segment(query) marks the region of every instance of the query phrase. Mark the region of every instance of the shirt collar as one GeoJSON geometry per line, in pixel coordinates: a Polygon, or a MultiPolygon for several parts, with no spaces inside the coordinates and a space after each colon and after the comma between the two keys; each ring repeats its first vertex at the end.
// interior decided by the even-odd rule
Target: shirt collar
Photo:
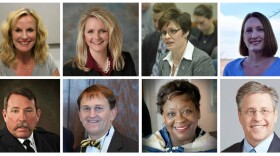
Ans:
{"type": "MultiPolygon", "coordinates": [[[[188,60],[192,60],[192,59],[194,48],[193,44],[188,41],[187,45],[184,52],[183,56],[181,60],[184,58],[188,60]]],[[[172,52],[171,50],[163,60],[167,60],[169,63],[171,67],[173,65],[172,52]]]]}
{"type": "Polygon", "coordinates": [[[244,140],[243,152],[249,152],[253,147],[256,151],[256,153],[267,153],[267,152],[272,141],[274,136],[274,133],[272,133],[272,134],[256,146],[255,148],[250,145],[246,138],[244,140]]]}
{"type": "Polygon", "coordinates": [[[33,135],[33,132],[32,132],[29,138],[24,139],[20,138],[16,138],[21,142],[19,143],[23,144],[23,142],[27,139],[31,141],[31,145],[34,145],[35,143],[33,135]]]}

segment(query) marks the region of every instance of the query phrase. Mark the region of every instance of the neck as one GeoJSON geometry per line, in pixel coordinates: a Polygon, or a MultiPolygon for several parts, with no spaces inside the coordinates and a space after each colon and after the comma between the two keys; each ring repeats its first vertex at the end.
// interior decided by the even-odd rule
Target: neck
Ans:
{"type": "Polygon", "coordinates": [[[205,35],[209,35],[213,34],[213,33],[215,29],[215,25],[212,23],[214,22],[212,22],[207,30],[202,33],[205,35]]]}
{"type": "Polygon", "coordinates": [[[91,55],[97,63],[98,65],[102,67],[106,65],[107,61],[107,51],[105,52],[106,51],[101,52],[97,52],[90,49],[90,53],[91,55]]]}
{"type": "Polygon", "coordinates": [[[32,60],[33,59],[31,53],[32,52],[26,53],[22,53],[18,52],[16,55],[16,57],[17,61],[22,62],[20,63],[26,64],[32,60]]]}
{"type": "Polygon", "coordinates": [[[196,137],[191,138],[193,139],[181,141],[180,140],[172,139],[172,138],[171,136],[172,145],[175,147],[184,145],[190,143],[194,142],[195,138],[196,137]]]}

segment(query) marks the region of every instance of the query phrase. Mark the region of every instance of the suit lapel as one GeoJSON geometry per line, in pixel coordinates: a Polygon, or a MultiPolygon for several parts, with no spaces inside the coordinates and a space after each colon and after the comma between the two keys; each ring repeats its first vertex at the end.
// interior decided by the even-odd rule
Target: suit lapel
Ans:
{"type": "Polygon", "coordinates": [[[112,139],[108,148],[108,152],[118,152],[122,150],[123,146],[123,144],[122,139],[119,132],[115,129],[115,131],[113,135],[112,139]]]}
{"type": "Polygon", "coordinates": [[[3,128],[1,136],[2,134],[3,136],[3,140],[6,140],[6,146],[9,152],[26,152],[25,148],[23,146],[18,140],[18,139],[13,136],[7,129],[6,125],[4,125],[3,128]]]}
{"type": "Polygon", "coordinates": [[[179,69],[177,75],[178,76],[185,76],[190,74],[186,74],[188,70],[190,67],[191,61],[189,60],[187,60],[183,58],[181,63],[179,67],[179,69]]]}
{"type": "Polygon", "coordinates": [[[274,136],[272,141],[269,147],[268,152],[280,152],[280,139],[274,132],[274,136]]]}

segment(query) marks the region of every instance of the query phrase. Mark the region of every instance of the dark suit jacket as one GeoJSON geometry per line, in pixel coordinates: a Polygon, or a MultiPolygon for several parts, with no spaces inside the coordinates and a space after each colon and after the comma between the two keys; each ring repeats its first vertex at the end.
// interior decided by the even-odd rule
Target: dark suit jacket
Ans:
{"type": "MultiPolygon", "coordinates": [[[[278,136],[274,133],[274,137],[269,147],[268,152],[280,152],[280,140],[278,136]]],[[[222,151],[223,152],[242,152],[243,150],[244,138],[242,141],[233,145],[222,151]]]]}
{"type": "Polygon", "coordinates": [[[63,127],[63,152],[73,152],[74,137],[72,132],[69,130],[63,127]]]}
{"type": "MultiPolygon", "coordinates": [[[[60,141],[59,136],[51,132],[49,132],[43,129],[38,127],[37,129],[33,131],[33,134],[37,150],[37,152],[60,152],[60,141]]],[[[18,139],[11,134],[8,130],[5,124],[4,125],[2,130],[0,133],[0,152],[26,152],[25,148],[23,146],[18,140],[18,139]]]]}
{"type": "MultiPolygon", "coordinates": [[[[130,139],[123,135],[115,129],[115,131],[112,138],[109,146],[107,152],[138,152],[138,143],[135,141],[130,139]]],[[[75,148],[76,153],[77,152],[80,152],[80,147],[75,148]]]]}
{"type": "Polygon", "coordinates": [[[158,32],[155,32],[148,34],[143,41],[142,48],[142,76],[151,76],[152,70],[152,68],[155,62],[158,49],[158,46],[160,38],[160,33],[158,32]]]}
{"type": "MultiPolygon", "coordinates": [[[[136,76],[135,65],[131,56],[130,53],[126,52],[122,52],[122,56],[124,57],[125,65],[123,69],[124,70],[118,71],[113,70],[112,72],[112,76],[136,76]]],[[[99,72],[92,70],[88,71],[90,72],[85,72],[76,67],[73,67],[73,63],[74,62],[70,61],[64,65],[63,70],[63,75],[66,76],[101,76],[101,74],[99,72]]]]}

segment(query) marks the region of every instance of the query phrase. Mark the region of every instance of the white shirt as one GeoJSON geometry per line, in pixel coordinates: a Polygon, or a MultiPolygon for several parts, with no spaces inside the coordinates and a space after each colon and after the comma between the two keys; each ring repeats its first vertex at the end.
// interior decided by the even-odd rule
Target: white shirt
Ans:
{"type": "MultiPolygon", "coordinates": [[[[35,150],[33,151],[37,152],[37,150],[35,142],[33,135],[33,131],[29,138],[26,138],[31,141],[30,146],[35,150]]],[[[24,147],[26,149],[28,148],[24,145],[23,144],[23,142],[27,139],[23,139],[19,138],[18,139],[20,142],[24,147]]]]}
{"type": "MultiPolygon", "coordinates": [[[[87,147],[85,152],[87,153],[94,152],[99,152],[106,153],[110,144],[111,140],[115,130],[113,126],[111,126],[111,127],[108,132],[109,133],[107,133],[103,136],[100,138],[96,140],[99,141],[100,141],[101,149],[101,151],[99,151],[99,149],[95,147],[89,146],[87,147]]],[[[91,140],[90,136],[89,137],[91,140]]]]}
{"type": "MultiPolygon", "coordinates": [[[[174,75],[177,75],[178,71],[179,68],[182,60],[184,58],[188,60],[192,60],[192,59],[194,48],[193,44],[188,41],[187,45],[183,54],[183,56],[180,61],[180,62],[177,67],[175,71],[174,75]]],[[[171,50],[168,54],[163,60],[167,60],[169,63],[169,64],[171,67],[172,68],[174,63],[173,64],[172,52],[171,50]]],[[[170,75],[169,75],[170,77],[172,73],[172,69],[170,71],[170,75]]]]}

